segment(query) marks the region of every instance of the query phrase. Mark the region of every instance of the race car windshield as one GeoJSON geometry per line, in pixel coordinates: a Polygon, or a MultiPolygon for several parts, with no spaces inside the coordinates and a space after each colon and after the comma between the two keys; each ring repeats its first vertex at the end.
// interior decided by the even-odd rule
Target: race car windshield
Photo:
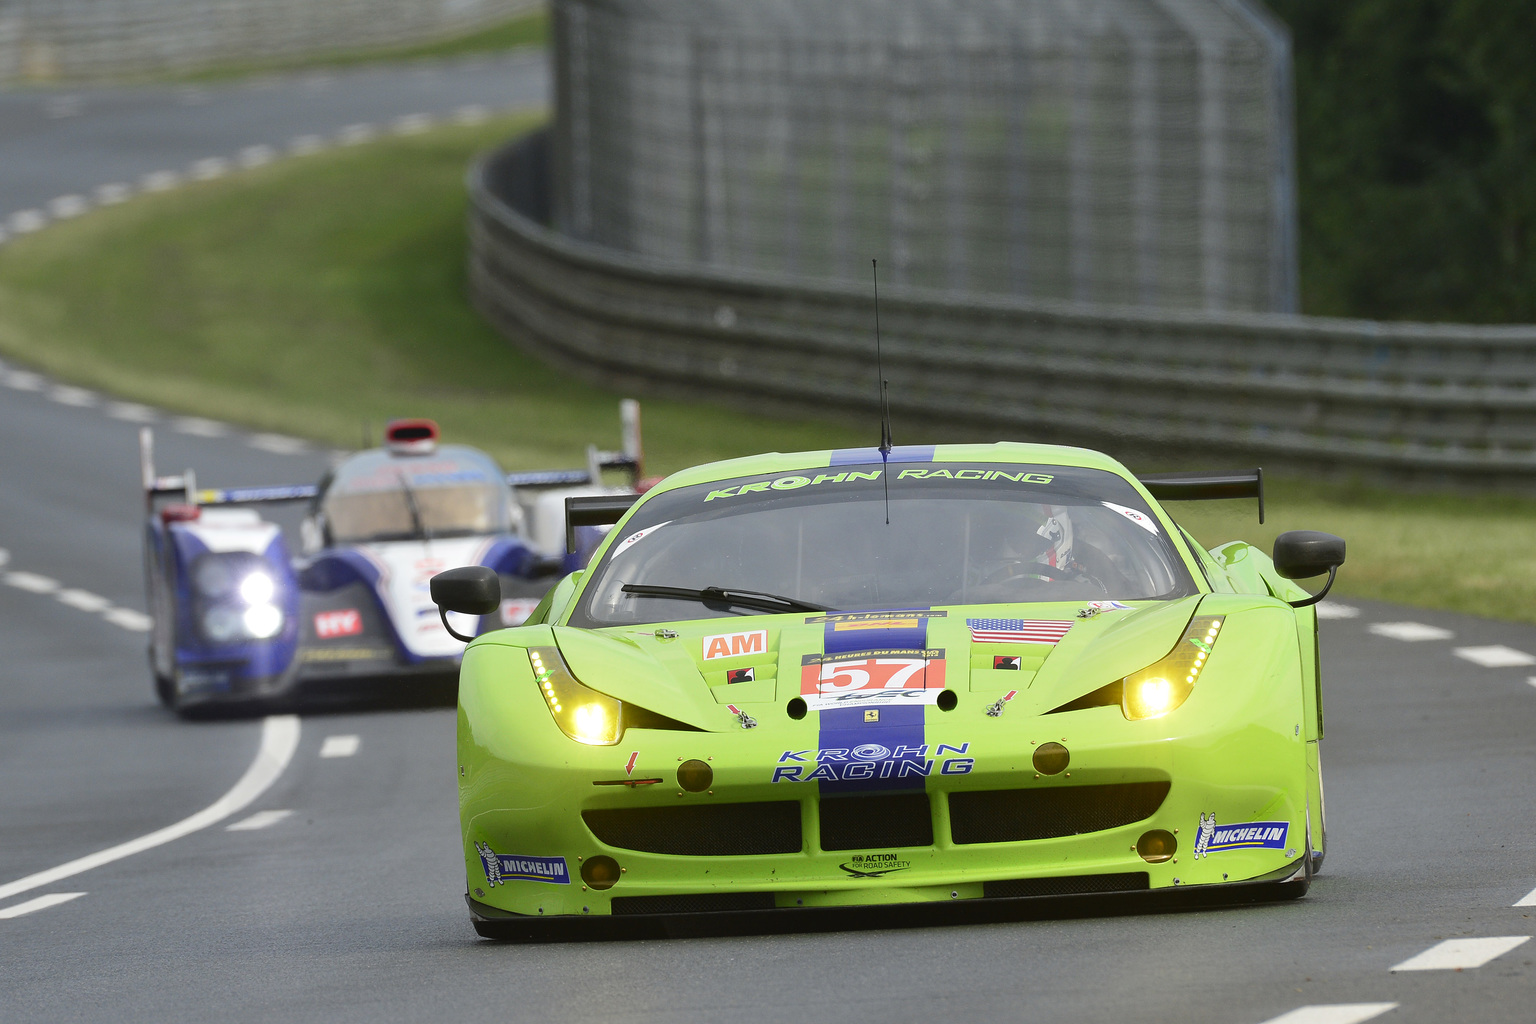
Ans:
{"type": "Polygon", "coordinates": [[[665,492],[645,502],[590,571],[591,579],[570,623],[590,627],[763,613],[765,608],[665,595],[664,588],[765,593],[833,610],[870,610],[962,604],[1008,604],[1059,601],[1172,599],[1197,592],[1195,584],[1164,529],[1131,483],[1107,471],[1071,467],[953,463],[838,466],[743,478],[665,492]]]}
{"type": "Polygon", "coordinates": [[[337,468],[320,501],[333,544],[458,537],[504,532],[510,528],[511,510],[509,492],[500,469],[487,455],[462,446],[445,446],[430,456],[408,457],[393,456],[382,450],[357,454],[337,468]]]}

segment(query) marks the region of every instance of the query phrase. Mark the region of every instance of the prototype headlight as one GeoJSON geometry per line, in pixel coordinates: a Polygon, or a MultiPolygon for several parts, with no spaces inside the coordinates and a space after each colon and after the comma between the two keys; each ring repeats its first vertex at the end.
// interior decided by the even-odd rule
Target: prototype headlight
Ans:
{"type": "Polygon", "coordinates": [[[1224,620],[1224,616],[1197,616],[1190,623],[1172,651],[1153,665],[1125,677],[1122,682],[1122,712],[1128,720],[1142,720],[1160,717],[1178,708],[1189,696],[1211,653],[1224,620]]]}
{"type": "Polygon", "coordinates": [[[193,566],[191,578],[198,600],[198,619],[203,633],[211,642],[222,643],[269,639],[279,634],[285,624],[285,616],[278,604],[278,583],[264,559],[245,553],[212,553],[202,556],[193,566]]]}
{"type": "Polygon", "coordinates": [[[612,745],[618,742],[622,733],[621,717],[623,708],[621,702],[589,688],[574,678],[557,647],[529,647],[528,654],[537,685],[556,723],[567,736],[578,742],[591,745],[612,745]]]}

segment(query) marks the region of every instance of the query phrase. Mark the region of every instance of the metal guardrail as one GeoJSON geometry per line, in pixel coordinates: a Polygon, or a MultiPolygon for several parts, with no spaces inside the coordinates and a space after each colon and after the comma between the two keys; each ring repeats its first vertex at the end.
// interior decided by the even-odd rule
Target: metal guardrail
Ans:
{"type": "MultiPolygon", "coordinates": [[[[1529,489],[1536,486],[1536,328],[1390,323],[1263,314],[1190,314],[965,295],[907,287],[882,289],[880,316],[892,408],[911,420],[979,425],[1001,434],[1135,451],[1247,453],[1298,467],[1341,468],[1419,480],[1529,489]]],[[[870,291],[861,287],[739,273],[637,256],[570,240],[540,223],[549,216],[548,137],[542,133],[517,141],[478,163],[470,172],[470,284],[475,303],[500,330],[528,351],[592,380],[724,400],[764,401],[824,412],[864,412],[878,408],[870,291]]]]}
{"type": "Polygon", "coordinates": [[[120,75],[190,71],[223,63],[290,58],[319,53],[426,42],[470,31],[542,5],[540,0],[257,0],[0,0],[0,80],[92,79],[120,75]]]}

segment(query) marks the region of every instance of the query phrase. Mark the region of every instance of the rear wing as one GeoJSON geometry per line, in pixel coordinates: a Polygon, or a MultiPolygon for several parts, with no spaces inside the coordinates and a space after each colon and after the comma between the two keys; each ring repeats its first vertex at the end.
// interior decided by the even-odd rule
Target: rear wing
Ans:
{"type": "Polygon", "coordinates": [[[620,401],[621,434],[621,451],[600,450],[594,445],[589,445],[587,451],[587,465],[585,469],[519,472],[509,473],[506,480],[509,486],[530,488],[600,484],[602,471],[610,469],[628,470],[632,487],[637,486],[643,475],[643,451],[641,442],[640,409],[639,402],[631,398],[620,401]]]}
{"type": "Polygon", "coordinates": [[[620,494],[618,495],[574,496],[565,498],[566,518],[566,550],[573,552],[577,551],[575,528],[582,526],[612,525],[624,516],[638,499],[639,494],[620,494]]]}
{"type": "Polygon", "coordinates": [[[141,427],[139,435],[141,479],[147,511],[153,511],[155,499],[174,495],[186,504],[196,506],[306,501],[314,498],[318,492],[316,484],[212,489],[198,489],[194,471],[189,468],[179,475],[160,476],[155,469],[153,435],[151,427],[141,427]]]}
{"type": "Polygon", "coordinates": [[[1258,503],[1258,521],[1262,524],[1265,520],[1264,488],[1262,467],[1246,471],[1216,471],[1141,475],[1137,478],[1158,501],[1256,498],[1258,503]]]}

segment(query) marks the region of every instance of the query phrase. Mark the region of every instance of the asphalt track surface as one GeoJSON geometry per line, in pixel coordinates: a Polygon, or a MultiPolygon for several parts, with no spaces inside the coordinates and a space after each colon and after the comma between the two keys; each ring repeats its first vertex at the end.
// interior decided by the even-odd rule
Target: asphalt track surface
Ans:
{"type": "MultiPolygon", "coordinates": [[[[1536,1007],[1536,926],[1536,883],[1535,628],[1365,602],[1334,603],[1323,629],[1329,846],[1325,871],[1304,900],[1256,907],[884,930],[518,946],[477,940],[467,922],[455,805],[452,712],[376,709],[275,720],[182,723],[154,703],[144,659],[135,432],[141,420],[155,423],[163,472],[194,465],[204,486],[313,481],[331,453],[81,394],[8,367],[0,377],[0,765],[0,1021],[358,1020],[723,1021],[1177,1021],[1181,1022],[1532,1021],[1536,1007]],[[268,761],[276,780],[227,817],[145,850],[16,892],[16,882],[186,820],[240,787],[263,745],[296,731],[289,757],[268,761]],[[1429,970],[1392,970],[1427,953],[1429,970]]],[[[50,93],[0,94],[0,212],[45,202],[72,172],[75,190],[249,145],[218,112],[221,94],[183,108],[169,89],[138,116],[176,126],[166,150],[122,153],[109,165],[81,112],[76,148],[51,137],[49,174],[11,163],[14,105],[50,103],[50,93]]],[[[275,140],[423,110],[424,102],[369,108],[392,73],[369,71],[355,109],[329,109],[321,125],[302,107],[267,110],[256,118],[275,140]]],[[[506,106],[543,96],[481,96],[472,81],[440,106],[506,106]]],[[[236,107],[248,86],[225,86],[236,107]]]]}

